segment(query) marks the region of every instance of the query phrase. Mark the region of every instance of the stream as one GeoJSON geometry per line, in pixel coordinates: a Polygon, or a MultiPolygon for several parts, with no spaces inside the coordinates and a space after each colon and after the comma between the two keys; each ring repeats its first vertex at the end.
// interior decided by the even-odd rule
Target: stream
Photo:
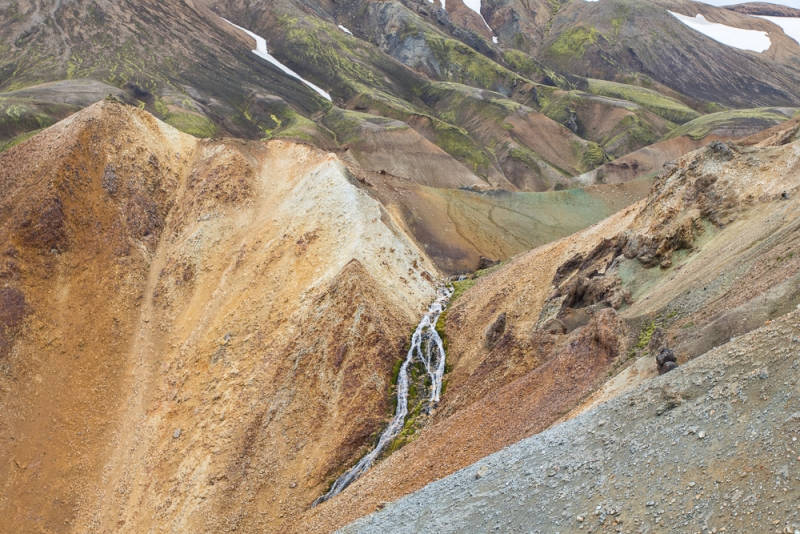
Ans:
{"type": "Polygon", "coordinates": [[[386,447],[394,441],[403,429],[408,410],[409,378],[409,367],[415,360],[422,363],[431,382],[428,402],[431,410],[437,406],[440,398],[445,367],[445,352],[442,340],[435,328],[437,322],[441,314],[445,309],[453,293],[453,285],[445,284],[437,287],[437,297],[419,323],[413,334],[410,348],[400,368],[397,379],[397,406],[395,414],[379,439],[375,448],[366,455],[356,464],[335,481],[330,490],[313,503],[313,507],[335,496],[366,472],[386,447]]]}

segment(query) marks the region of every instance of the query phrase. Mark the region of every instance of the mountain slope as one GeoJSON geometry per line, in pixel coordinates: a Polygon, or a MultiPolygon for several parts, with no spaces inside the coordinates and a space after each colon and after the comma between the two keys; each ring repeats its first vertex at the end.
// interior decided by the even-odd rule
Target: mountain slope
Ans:
{"type": "Polygon", "coordinates": [[[311,511],[296,531],[329,532],[437,479],[444,477],[555,423],[600,387],[600,403],[658,375],[652,353],[669,346],[683,363],[794,309],[800,302],[800,265],[798,227],[798,168],[800,157],[796,125],[762,141],[765,147],[733,149],[716,142],[668,166],[654,182],[648,198],[582,232],[521,255],[478,280],[451,305],[446,320],[449,372],[446,396],[427,427],[415,439],[332,500],[311,511]]]}
{"type": "Polygon", "coordinates": [[[449,187],[482,183],[499,189],[540,191],[571,183],[571,178],[649,144],[669,133],[673,125],[724,106],[797,106],[796,44],[781,34],[774,37],[775,46],[763,57],[729,48],[688,29],[664,9],[699,10],[711,19],[776,31],[770,22],[689,2],[610,0],[606,2],[484,2],[480,15],[459,1],[449,2],[446,9],[420,0],[326,2],[219,0],[117,3],[83,0],[66,3],[18,1],[3,8],[5,22],[0,28],[0,89],[8,92],[0,103],[0,141],[6,148],[77,109],[68,92],[82,84],[103,82],[116,97],[141,106],[177,128],[198,137],[283,138],[341,151],[371,170],[386,170],[425,185],[449,187]],[[254,40],[224,19],[265,38],[270,61],[253,54],[254,40]],[[378,160],[400,161],[408,149],[418,154],[414,163],[382,169],[378,160]],[[617,99],[613,102],[573,93],[576,88],[617,99]],[[322,88],[333,96],[330,103],[297,77],[322,88]],[[657,43],[645,32],[655,24],[662,29],[657,43]],[[604,88],[613,82],[621,82],[611,94],[604,88]],[[29,94],[21,100],[14,91],[25,88],[29,94]],[[585,43],[578,38],[585,29],[591,37],[585,43]],[[422,164],[427,158],[444,171],[422,164]],[[298,75],[287,75],[278,62],[298,75]]]}
{"type": "Polygon", "coordinates": [[[406,335],[434,296],[439,271],[472,270],[486,254],[506,255],[528,247],[527,239],[550,240],[552,220],[576,230],[642,197],[642,184],[594,187],[587,191],[521,194],[428,188],[388,174],[374,173],[310,146],[282,141],[202,140],[181,133],[137,108],[109,99],[84,109],[0,155],[0,281],[0,369],[0,433],[3,437],[0,509],[9,529],[23,532],[45,525],[64,525],[72,532],[132,531],[169,525],[171,529],[216,532],[234,527],[242,531],[282,530],[324,492],[331,477],[352,463],[369,447],[389,411],[392,369],[408,342],[406,335]],[[430,212],[438,205],[451,218],[444,229],[435,218],[415,222],[414,207],[430,212]],[[520,241],[509,234],[525,219],[535,222],[520,241]],[[466,238],[447,249],[448,230],[466,238]]]}
{"type": "Polygon", "coordinates": [[[534,529],[545,532],[594,530],[792,532],[800,526],[796,504],[800,496],[793,480],[798,464],[796,443],[798,400],[785,392],[787,385],[798,383],[796,354],[800,314],[796,312],[722,346],[701,358],[585,415],[523,441],[404,498],[340,531],[344,533],[415,532],[427,531],[448,532],[534,529]]]}
{"type": "Polygon", "coordinates": [[[41,524],[69,524],[74,531],[104,531],[111,525],[137,531],[148,523],[216,530],[248,520],[275,526],[321,493],[325,477],[371,434],[388,406],[385,394],[393,363],[406,341],[403,336],[434,293],[435,269],[373,199],[352,183],[344,167],[332,157],[297,144],[201,143],[129,107],[107,103],[92,107],[4,154],[2,222],[4,297],[19,303],[20,314],[3,318],[2,432],[9,444],[4,449],[2,507],[6,527],[22,532],[34,527],[29,513],[45,511],[41,524]],[[63,481],[40,493],[36,488],[39,479],[63,481]],[[319,411],[306,412],[307,404],[325,399],[319,411]],[[239,496],[260,494],[256,502],[239,496]],[[45,506],[55,497],[61,505],[45,506]],[[356,405],[363,415],[352,418],[356,405]]]}

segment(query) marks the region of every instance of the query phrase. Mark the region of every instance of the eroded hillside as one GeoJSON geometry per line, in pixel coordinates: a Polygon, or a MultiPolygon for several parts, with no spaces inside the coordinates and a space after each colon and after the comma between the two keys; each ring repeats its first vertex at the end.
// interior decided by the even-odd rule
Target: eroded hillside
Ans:
{"type": "Polygon", "coordinates": [[[138,530],[157,523],[178,530],[279,527],[284,518],[304,508],[324,489],[325,479],[369,437],[388,408],[387,382],[408,330],[434,294],[435,269],[374,199],[359,189],[336,158],[307,147],[283,143],[205,143],[180,133],[131,108],[107,102],[87,110],[3,156],[3,310],[3,351],[2,404],[4,528],[86,531],[138,530]]]}
{"type": "Polygon", "coordinates": [[[796,311],[716,349],[701,358],[595,410],[510,447],[392,504],[379,512],[340,530],[344,533],[416,532],[429,531],[452,533],[468,531],[615,532],[796,532],[800,527],[797,478],[800,461],[797,440],[800,404],[795,393],[799,377],[797,355],[800,332],[800,314],[796,311]]]}
{"type": "Polygon", "coordinates": [[[163,526],[179,531],[282,531],[326,490],[331,481],[368,449],[390,414],[392,369],[406,348],[409,332],[434,297],[442,273],[471,269],[489,254],[501,260],[556,232],[580,229],[644,196],[643,183],[596,186],[585,191],[520,194],[424,188],[410,180],[367,170],[307,145],[286,142],[206,141],[183,134],[136,108],[109,98],[76,114],[2,154],[1,265],[0,385],[3,491],[0,506],[12,530],[131,531],[163,526]],[[462,236],[448,248],[447,233],[462,236]],[[529,229],[513,237],[522,220],[529,229]]]}
{"type": "MultiPolygon", "coordinates": [[[[141,107],[180,130],[202,138],[288,139],[330,150],[370,171],[383,171],[432,187],[482,186],[511,191],[544,191],[586,184],[573,178],[670,136],[686,134],[687,122],[706,121],[687,133],[696,141],[699,131],[718,120],[717,113],[734,112],[716,134],[728,140],[791,118],[800,102],[797,84],[799,46],[774,22],[686,0],[531,1],[485,1],[470,5],[458,0],[442,4],[425,0],[349,0],[345,2],[286,0],[109,1],[104,0],[14,2],[0,5],[0,152],[109,94],[141,107]],[[669,10],[769,36],[770,48],[760,53],[722,44],[682,24],[669,10]]],[[[683,155],[690,147],[685,143],[671,143],[665,160],[683,155]]],[[[616,178],[628,179],[631,173],[617,173],[616,178]]]]}
{"type": "Polygon", "coordinates": [[[475,284],[453,303],[447,315],[448,360],[453,367],[448,377],[447,394],[427,427],[411,442],[333,500],[312,511],[297,531],[330,531],[526,437],[542,431],[554,423],[610,399],[658,375],[654,355],[665,346],[675,352],[681,365],[794,309],[800,300],[800,260],[797,228],[800,209],[800,145],[797,124],[752,139],[753,147],[713,143],[667,166],[655,180],[648,198],[581,232],[521,255],[482,278],[458,284],[475,284]]]}

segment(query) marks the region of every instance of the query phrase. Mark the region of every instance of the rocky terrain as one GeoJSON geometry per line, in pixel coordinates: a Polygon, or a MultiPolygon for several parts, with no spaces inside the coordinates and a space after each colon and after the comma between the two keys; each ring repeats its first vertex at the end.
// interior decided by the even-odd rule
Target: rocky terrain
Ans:
{"type": "Polygon", "coordinates": [[[337,158],[304,146],[284,143],[206,143],[180,133],[132,107],[106,102],[79,113],[2,156],[3,327],[2,380],[3,491],[0,506],[7,531],[51,530],[100,531],[162,523],[178,530],[280,525],[284,517],[303,509],[323,490],[324,480],[372,434],[389,404],[385,394],[394,361],[406,341],[404,335],[433,296],[436,269],[374,199],[360,189],[337,158]]]}
{"type": "Polygon", "coordinates": [[[675,351],[681,365],[794,309],[800,300],[797,218],[800,154],[797,123],[746,140],[752,147],[713,143],[667,166],[654,182],[648,198],[581,232],[519,256],[485,276],[466,283],[470,288],[452,304],[447,316],[448,360],[451,366],[445,399],[429,425],[411,442],[337,497],[312,511],[297,531],[325,531],[336,528],[523,439],[621,394],[657,376],[655,356],[663,346],[675,351]]]}
{"type": "Polygon", "coordinates": [[[800,314],[796,311],[731,342],[592,411],[511,446],[386,507],[375,514],[339,531],[345,533],[414,532],[765,532],[794,532],[800,528],[800,451],[798,431],[800,404],[797,397],[800,314]]]}
{"type": "Polygon", "coordinates": [[[543,225],[562,220],[565,233],[588,225],[647,193],[640,185],[596,186],[584,193],[492,194],[460,190],[458,200],[410,181],[366,170],[307,145],[286,142],[204,141],[181,133],[135,107],[107,99],[80,112],[2,154],[0,221],[2,297],[0,339],[0,386],[3,490],[0,508],[12,532],[38,528],[75,531],[138,530],[143,525],[167,524],[176,530],[278,529],[308,508],[334,476],[364,453],[390,409],[389,389],[393,365],[404,349],[409,331],[434,296],[439,273],[480,262],[486,254],[521,250],[529,241],[508,239],[508,230],[528,216],[527,240],[548,239],[543,225]],[[420,211],[424,193],[458,206],[438,231],[433,220],[416,218],[408,196],[416,197],[420,211]],[[440,248],[449,230],[468,239],[449,250],[440,248]],[[503,218],[500,212],[513,207],[523,219],[503,218]],[[569,221],[576,208],[584,214],[569,221]]]}
{"type": "Polygon", "coordinates": [[[800,45],[773,22],[755,16],[794,16],[792,11],[759,3],[721,9],[688,0],[485,0],[481,2],[406,0],[123,0],[0,0],[0,523],[0,532],[179,532],[566,531],[792,531],[798,528],[795,382],[800,294],[800,45]],[[400,372],[414,329],[436,297],[454,292],[446,310],[429,322],[447,353],[439,402],[427,401],[428,378],[418,361],[400,372]],[[335,497],[321,502],[336,480],[374,448],[408,384],[408,414],[369,470],[335,497]],[[739,31],[762,32],[770,47],[759,53],[720,43],[684,23],[696,15],[739,31]]]}

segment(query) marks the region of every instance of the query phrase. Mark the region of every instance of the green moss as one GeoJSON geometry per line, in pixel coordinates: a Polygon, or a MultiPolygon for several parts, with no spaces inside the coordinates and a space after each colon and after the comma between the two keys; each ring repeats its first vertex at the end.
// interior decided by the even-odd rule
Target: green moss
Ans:
{"type": "Polygon", "coordinates": [[[681,124],[691,121],[701,115],[678,100],[661,94],[653,90],[641,87],[602,80],[589,79],[587,91],[594,94],[627,100],[638,104],[659,116],[677,124],[681,124]]]}
{"type": "Polygon", "coordinates": [[[583,149],[581,157],[581,164],[582,170],[587,171],[591,170],[603,164],[607,159],[602,147],[598,144],[593,142],[587,142],[583,149]]]}
{"type": "Polygon", "coordinates": [[[476,174],[481,169],[485,169],[490,165],[490,161],[484,152],[475,150],[475,144],[466,131],[460,128],[441,122],[437,122],[434,126],[435,142],[437,145],[460,161],[465,162],[476,174]]]}
{"type": "Polygon", "coordinates": [[[640,350],[646,348],[649,343],[652,336],[654,332],[658,326],[655,321],[650,321],[652,322],[647,323],[640,333],[639,337],[635,346],[635,349],[640,350]]]}
{"type": "Polygon", "coordinates": [[[546,84],[552,85],[567,90],[574,88],[572,84],[564,77],[545,67],[540,64],[532,57],[518,50],[510,49],[503,51],[503,57],[508,65],[516,72],[533,80],[546,84]]]}
{"type": "Polygon", "coordinates": [[[582,25],[578,25],[561,33],[553,43],[549,47],[547,51],[556,56],[564,58],[572,58],[576,56],[582,56],[590,46],[597,43],[600,32],[592,26],[588,27],[582,25]]]}
{"type": "Polygon", "coordinates": [[[728,110],[703,116],[684,124],[667,134],[663,139],[669,139],[681,136],[688,136],[695,140],[701,140],[714,130],[720,128],[731,128],[740,127],[749,123],[761,129],[765,129],[776,124],[779,124],[791,118],[786,115],[771,108],[753,108],[749,109],[728,110]]]}
{"type": "Polygon", "coordinates": [[[525,148],[517,147],[509,149],[508,157],[521,162],[530,170],[540,175],[542,174],[542,169],[535,157],[533,152],[525,148]]]}
{"type": "Polygon", "coordinates": [[[163,120],[168,124],[183,132],[199,138],[210,138],[214,136],[219,128],[206,116],[188,113],[179,113],[171,113],[163,120]]]}
{"type": "Polygon", "coordinates": [[[425,41],[432,53],[439,67],[439,74],[443,80],[508,93],[515,82],[531,83],[513,72],[501,66],[459,41],[441,36],[432,32],[425,32],[425,41]]]}
{"type": "Polygon", "coordinates": [[[156,98],[154,105],[155,111],[160,117],[165,118],[170,114],[169,110],[166,104],[160,98],[156,98]]]}

